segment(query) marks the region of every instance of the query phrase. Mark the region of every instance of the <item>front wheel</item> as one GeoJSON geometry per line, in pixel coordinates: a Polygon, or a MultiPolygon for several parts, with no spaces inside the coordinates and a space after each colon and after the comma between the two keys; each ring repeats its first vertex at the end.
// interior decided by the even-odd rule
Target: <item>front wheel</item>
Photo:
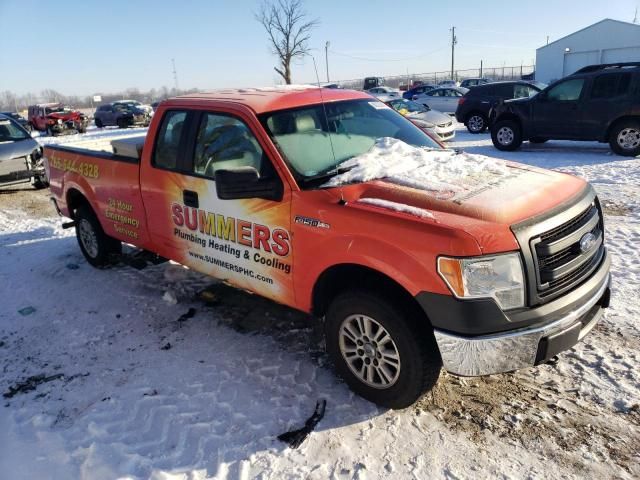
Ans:
{"type": "Polygon", "coordinates": [[[492,142],[497,149],[503,151],[512,151],[518,149],[522,142],[522,135],[520,127],[515,121],[509,120],[502,120],[504,121],[499,121],[492,126],[491,132],[492,142]]]}
{"type": "Polygon", "coordinates": [[[437,381],[441,367],[441,361],[433,333],[426,323],[422,323],[395,303],[380,296],[353,290],[340,295],[332,301],[326,316],[326,333],[327,349],[339,374],[354,392],[372,402],[385,407],[399,409],[412,405],[426,391],[431,389],[437,381]]]}
{"type": "Polygon", "coordinates": [[[618,155],[634,157],[640,155],[640,122],[632,120],[627,120],[620,123],[611,130],[609,141],[611,149],[618,155]]]}
{"type": "Polygon", "coordinates": [[[467,129],[470,133],[475,134],[483,133],[487,128],[488,123],[487,119],[483,114],[479,113],[472,113],[467,117],[466,124],[467,129]]]}
{"type": "Polygon", "coordinates": [[[110,263],[110,255],[121,253],[121,242],[105,234],[93,210],[87,205],[82,205],[76,210],[75,217],[75,224],[77,240],[81,250],[86,259],[92,266],[100,268],[104,267],[110,263]]]}

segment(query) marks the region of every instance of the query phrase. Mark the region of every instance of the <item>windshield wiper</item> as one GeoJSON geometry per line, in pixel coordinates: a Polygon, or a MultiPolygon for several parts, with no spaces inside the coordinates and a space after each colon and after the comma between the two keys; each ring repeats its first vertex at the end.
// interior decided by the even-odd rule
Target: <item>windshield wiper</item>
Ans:
{"type": "Polygon", "coordinates": [[[302,180],[305,185],[316,182],[321,180],[325,180],[333,177],[339,174],[344,173],[352,169],[353,167],[338,166],[327,171],[319,173],[315,175],[309,176],[304,177],[302,180]]]}

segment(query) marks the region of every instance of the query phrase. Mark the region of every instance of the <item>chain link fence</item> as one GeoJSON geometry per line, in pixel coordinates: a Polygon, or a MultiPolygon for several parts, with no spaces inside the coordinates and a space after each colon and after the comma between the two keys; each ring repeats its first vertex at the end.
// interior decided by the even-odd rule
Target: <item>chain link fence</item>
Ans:
{"type": "MultiPolygon", "coordinates": [[[[467,78],[474,78],[481,77],[488,78],[494,81],[519,80],[535,80],[535,65],[510,66],[455,70],[454,80],[459,82],[467,78]]],[[[446,80],[452,80],[451,75],[451,70],[447,71],[389,76],[384,77],[385,85],[394,88],[405,88],[419,82],[436,85],[440,82],[446,80]]],[[[344,80],[333,82],[338,84],[344,88],[353,89],[363,89],[364,77],[359,79],[344,80]]]]}

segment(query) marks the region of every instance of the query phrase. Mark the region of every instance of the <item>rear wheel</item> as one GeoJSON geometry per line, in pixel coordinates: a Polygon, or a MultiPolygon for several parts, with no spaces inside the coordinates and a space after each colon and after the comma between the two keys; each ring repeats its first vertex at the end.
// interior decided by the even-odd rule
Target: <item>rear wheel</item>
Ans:
{"type": "Polygon", "coordinates": [[[99,268],[103,267],[109,264],[111,254],[116,254],[121,253],[121,242],[105,234],[93,210],[87,205],[82,205],[75,211],[75,226],[77,239],[81,250],[87,261],[92,265],[99,268]]]}
{"type": "Polygon", "coordinates": [[[48,136],[55,136],[55,132],[51,127],[47,127],[46,131],[48,136]]]}
{"type": "Polygon", "coordinates": [[[624,156],[632,156],[634,157],[640,155],[640,122],[633,120],[628,120],[621,122],[612,129],[609,138],[610,147],[616,154],[624,156]]]}
{"type": "Polygon", "coordinates": [[[94,122],[97,128],[101,128],[103,127],[103,123],[101,119],[95,117],[94,122]]]}
{"type": "Polygon", "coordinates": [[[503,121],[499,121],[493,125],[491,130],[492,142],[497,149],[504,151],[512,151],[518,149],[522,142],[522,135],[520,127],[514,120],[504,120],[503,121]]]}
{"type": "Polygon", "coordinates": [[[441,361],[433,333],[427,323],[420,324],[416,317],[395,303],[380,296],[360,291],[352,291],[340,295],[333,300],[326,315],[326,333],[327,349],[338,372],[355,393],[381,406],[397,409],[410,406],[426,391],[431,389],[436,383],[440,373],[441,361]]]}
{"type": "Polygon", "coordinates": [[[487,128],[487,124],[488,124],[486,116],[481,113],[474,112],[468,115],[465,124],[469,132],[474,134],[483,133],[487,128]]]}

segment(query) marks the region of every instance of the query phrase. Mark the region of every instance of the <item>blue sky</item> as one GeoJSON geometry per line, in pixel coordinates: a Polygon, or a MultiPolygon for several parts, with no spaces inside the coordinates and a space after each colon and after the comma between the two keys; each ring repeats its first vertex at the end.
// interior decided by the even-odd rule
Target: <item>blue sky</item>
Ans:
{"type": "MultiPolygon", "coordinates": [[[[180,88],[210,88],[275,84],[279,81],[273,69],[276,59],[270,54],[264,32],[253,16],[261,2],[252,0],[225,1],[221,0],[117,0],[105,1],[71,0],[60,1],[0,0],[0,27],[4,40],[0,55],[0,89],[23,93],[51,88],[68,95],[118,91],[130,87],[144,89],[174,86],[170,58],[175,58],[180,88]]],[[[321,23],[314,32],[311,43],[321,79],[325,80],[324,44],[330,40],[329,69],[332,80],[358,78],[366,76],[442,71],[450,68],[450,26],[457,26],[456,68],[476,68],[482,58],[486,67],[530,64],[535,58],[535,49],[545,44],[547,35],[551,41],[607,17],[631,22],[638,0],[554,0],[515,1],[493,0],[447,2],[368,0],[306,0],[306,7],[311,17],[318,17],[321,23]]],[[[299,83],[314,81],[315,75],[311,58],[293,67],[293,81],[299,83]]]]}

